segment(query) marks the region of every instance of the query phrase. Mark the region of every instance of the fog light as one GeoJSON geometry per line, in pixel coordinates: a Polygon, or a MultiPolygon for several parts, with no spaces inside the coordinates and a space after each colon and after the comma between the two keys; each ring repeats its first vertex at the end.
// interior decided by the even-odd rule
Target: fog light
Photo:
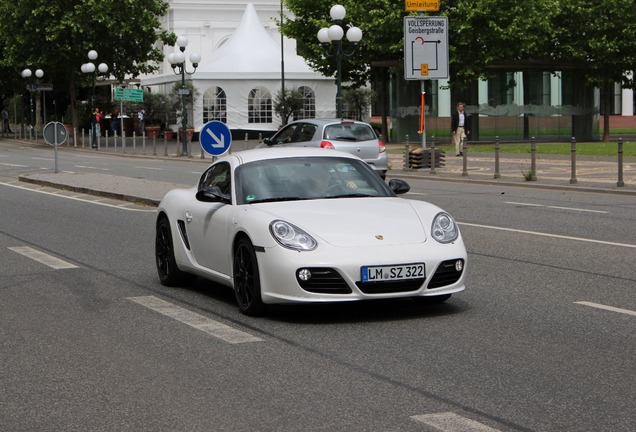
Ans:
{"type": "Polygon", "coordinates": [[[309,269],[302,269],[297,272],[297,276],[299,280],[306,281],[310,280],[312,275],[309,269]]]}
{"type": "Polygon", "coordinates": [[[461,272],[463,269],[463,260],[457,260],[455,264],[455,267],[457,272],[461,272]]]}

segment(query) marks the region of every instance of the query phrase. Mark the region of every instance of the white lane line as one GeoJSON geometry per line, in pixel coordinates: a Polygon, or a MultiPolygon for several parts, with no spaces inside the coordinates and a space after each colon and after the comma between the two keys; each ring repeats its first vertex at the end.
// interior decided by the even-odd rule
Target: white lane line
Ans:
{"type": "Polygon", "coordinates": [[[582,301],[578,301],[580,302],[575,302],[573,303],[578,304],[596,308],[605,310],[624,314],[629,315],[636,316],[636,311],[618,308],[601,304],[590,302],[582,301]]]}
{"type": "Polygon", "coordinates": [[[461,416],[452,412],[445,412],[441,413],[411,416],[410,418],[418,422],[428,425],[445,432],[496,432],[500,431],[473,420],[461,416]]]}
{"type": "Polygon", "coordinates": [[[106,171],[110,171],[110,169],[106,168],[100,168],[91,166],[75,165],[76,168],[80,168],[96,170],[106,171]]]}
{"type": "Polygon", "coordinates": [[[406,195],[424,196],[428,196],[429,195],[425,193],[409,192],[406,195]]]}
{"type": "Polygon", "coordinates": [[[163,168],[153,167],[135,166],[134,167],[134,168],[143,169],[152,170],[163,171],[163,168]]]}
{"type": "Polygon", "coordinates": [[[139,304],[185,324],[228,342],[233,344],[262,341],[262,339],[249,334],[181,307],[160,299],[153,296],[144,296],[142,297],[131,297],[127,299],[139,304]]]}
{"type": "Polygon", "coordinates": [[[528,203],[510,202],[505,202],[505,204],[515,205],[520,206],[535,207],[539,207],[555,209],[564,210],[583,212],[597,213],[604,214],[608,214],[608,211],[603,211],[587,209],[557,206],[553,206],[537,204],[528,203]]]}
{"type": "Polygon", "coordinates": [[[0,182],[0,185],[7,186],[28,191],[49,195],[82,202],[92,204],[129,211],[138,212],[148,212],[152,213],[156,212],[156,209],[128,208],[123,206],[128,205],[134,205],[134,203],[124,204],[117,204],[117,205],[101,202],[98,200],[91,200],[82,198],[78,198],[77,195],[73,196],[64,195],[63,192],[53,192],[35,189],[14,184],[4,182],[0,182]]]}
{"type": "Polygon", "coordinates": [[[57,258],[53,256],[37,250],[27,246],[21,247],[9,247],[8,249],[34,260],[50,267],[54,269],[62,269],[79,268],[75,265],[57,258]]]}
{"type": "Polygon", "coordinates": [[[555,238],[577,241],[593,243],[605,245],[622,247],[631,248],[636,248],[636,245],[632,244],[619,243],[615,242],[610,242],[598,240],[569,236],[537,232],[515,229],[500,227],[477,224],[461,222],[458,222],[458,224],[466,226],[504,231],[525,234],[555,238]]]}
{"type": "Polygon", "coordinates": [[[0,163],[0,165],[5,166],[14,167],[18,167],[25,168],[29,166],[25,165],[16,164],[4,163],[0,163]]]}

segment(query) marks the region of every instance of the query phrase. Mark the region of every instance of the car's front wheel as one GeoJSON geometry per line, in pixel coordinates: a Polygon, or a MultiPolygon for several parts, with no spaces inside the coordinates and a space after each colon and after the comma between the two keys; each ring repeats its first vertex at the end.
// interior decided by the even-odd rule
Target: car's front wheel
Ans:
{"type": "Polygon", "coordinates": [[[194,280],[194,276],[184,272],[179,269],[176,263],[174,252],[173,241],[171,233],[170,224],[167,218],[163,217],[157,224],[156,230],[155,247],[156,265],[160,281],[164,286],[177,286],[186,285],[190,283],[194,280]]]}
{"type": "Polygon", "coordinates": [[[242,238],[237,241],[234,253],[233,271],[235,296],[240,310],[243,314],[251,316],[257,316],[263,314],[265,310],[265,306],[262,301],[260,283],[260,278],[257,260],[253,245],[247,238],[242,238]]]}

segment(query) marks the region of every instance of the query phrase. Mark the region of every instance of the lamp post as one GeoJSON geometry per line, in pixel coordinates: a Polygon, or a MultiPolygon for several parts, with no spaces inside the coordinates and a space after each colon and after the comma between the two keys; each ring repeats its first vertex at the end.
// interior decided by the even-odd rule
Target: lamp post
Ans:
{"type": "Polygon", "coordinates": [[[90,50],[88,53],[89,62],[85,63],[81,66],[81,72],[88,74],[93,74],[91,99],[90,100],[91,132],[91,148],[98,149],[96,134],[96,119],[93,111],[95,104],[95,92],[97,73],[105,74],[108,70],[108,65],[101,63],[96,67],[93,61],[97,60],[98,54],[95,50],[90,50]]]}
{"type": "Polygon", "coordinates": [[[187,116],[186,97],[191,93],[185,84],[185,74],[191,75],[195,73],[202,56],[197,52],[191,53],[189,58],[193,67],[193,71],[187,71],[185,60],[186,58],[184,52],[188,43],[187,37],[182,35],[177,38],[177,45],[180,51],[176,51],[168,55],[168,60],[173,70],[176,75],[181,75],[181,87],[178,93],[181,95],[182,109],[182,156],[189,156],[188,152],[187,135],[186,131],[188,121],[187,116]]]}
{"type": "Polygon", "coordinates": [[[336,58],[336,81],[337,85],[336,104],[337,117],[341,119],[343,115],[342,92],[342,56],[351,56],[355,51],[355,46],[359,43],[362,38],[362,32],[359,28],[349,24],[346,33],[347,40],[352,43],[354,47],[351,52],[345,52],[343,46],[342,39],[345,34],[343,27],[344,18],[346,15],[346,9],[341,5],[334,5],[330,10],[330,15],[335,24],[327,28],[320,29],[317,36],[323,47],[327,48],[330,42],[334,45],[334,54],[336,58]]]}
{"type": "MultiPolygon", "coordinates": [[[[33,138],[34,128],[34,118],[33,95],[33,91],[37,90],[37,85],[36,80],[32,80],[29,84],[28,88],[30,95],[29,102],[30,100],[30,137],[33,138]]],[[[31,70],[27,68],[21,72],[21,76],[26,79],[32,78],[33,74],[31,70]]],[[[38,79],[42,78],[44,73],[41,68],[35,71],[35,78],[38,79]]]]}

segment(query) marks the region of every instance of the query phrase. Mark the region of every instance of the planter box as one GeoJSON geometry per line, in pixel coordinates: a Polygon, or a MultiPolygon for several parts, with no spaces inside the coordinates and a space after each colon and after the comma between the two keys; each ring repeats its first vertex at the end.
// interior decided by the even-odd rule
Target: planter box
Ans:
{"type": "Polygon", "coordinates": [[[146,136],[150,139],[154,139],[158,138],[161,130],[160,126],[146,126],[145,129],[146,136]]]}
{"type": "MultiPolygon", "coordinates": [[[[186,138],[188,143],[191,142],[194,134],[194,128],[187,128],[186,131],[186,138]]],[[[179,131],[179,141],[182,142],[183,142],[183,138],[182,132],[183,134],[183,129],[180,128],[179,131]]]]}

